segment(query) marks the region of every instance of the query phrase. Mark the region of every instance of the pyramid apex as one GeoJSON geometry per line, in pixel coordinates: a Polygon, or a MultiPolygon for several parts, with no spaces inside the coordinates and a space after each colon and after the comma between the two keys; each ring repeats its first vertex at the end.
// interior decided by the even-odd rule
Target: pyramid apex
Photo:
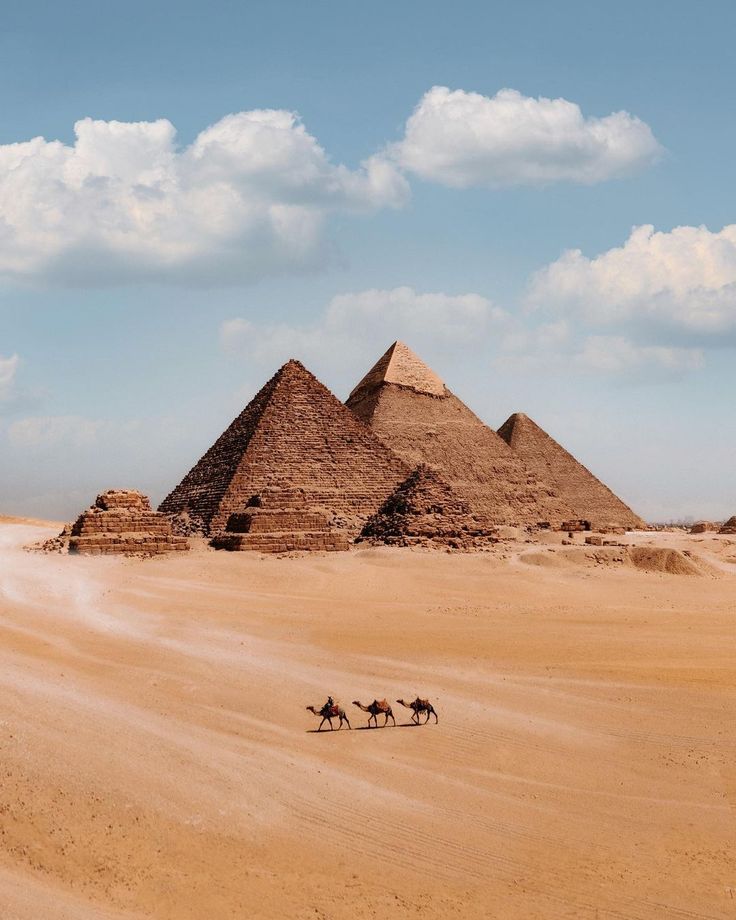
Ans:
{"type": "Polygon", "coordinates": [[[350,393],[348,402],[356,398],[361,398],[385,384],[392,384],[409,388],[417,392],[437,396],[445,396],[448,392],[442,379],[430,368],[403,342],[397,339],[350,393]]]}

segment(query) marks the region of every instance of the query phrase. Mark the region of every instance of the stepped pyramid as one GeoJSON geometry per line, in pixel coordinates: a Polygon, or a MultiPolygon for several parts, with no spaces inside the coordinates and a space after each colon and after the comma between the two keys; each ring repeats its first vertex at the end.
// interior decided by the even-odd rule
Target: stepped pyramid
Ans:
{"type": "MultiPolygon", "coordinates": [[[[314,525],[315,517],[304,513],[314,511],[325,513],[331,526],[337,524],[357,533],[365,519],[373,513],[409,472],[409,468],[299,362],[291,359],[272,377],[160,506],[160,511],[187,516],[197,530],[210,534],[252,534],[246,539],[232,537],[231,548],[258,548],[258,542],[289,548],[308,548],[292,534],[325,532],[327,524],[314,525]],[[266,532],[268,519],[280,534],[294,533],[277,541],[255,536],[266,532]]],[[[315,538],[317,548],[325,540],[315,538]]]]}
{"type": "Polygon", "coordinates": [[[590,520],[596,529],[610,525],[632,529],[646,528],[646,524],[619,498],[531,419],[523,413],[515,413],[499,428],[499,434],[530,468],[551,484],[574,510],[574,517],[590,520]]]}
{"type": "Polygon", "coordinates": [[[485,424],[447,388],[440,378],[403,343],[395,342],[358,384],[345,404],[376,433],[389,447],[412,467],[424,463],[440,471],[444,479],[485,523],[532,524],[544,521],[558,523],[572,516],[572,510],[551,487],[539,479],[499,435],[485,424]]]}
{"type": "Polygon", "coordinates": [[[439,544],[465,549],[493,541],[495,535],[476,521],[467,503],[458,497],[437,471],[423,464],[416,468],[382,505],[378,512],[370,517],[361,533],[361,537],[373,541],[392,545],[439,544]]]}

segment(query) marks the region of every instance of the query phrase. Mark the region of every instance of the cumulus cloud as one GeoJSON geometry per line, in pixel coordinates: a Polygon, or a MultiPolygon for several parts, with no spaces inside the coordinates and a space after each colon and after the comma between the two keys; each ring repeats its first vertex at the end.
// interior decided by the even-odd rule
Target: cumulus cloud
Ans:
{"type": "Polygon", "coordinates": [[[364,212],[403,205],[408,195],[408,184],[394,164],[381,155],[366,159],[356,171],[333,163],[295,113],[281,110],[255,110],[229,115],[200,133],[189,147],[177,147],[174,127],[168,120],[134,123],[85,119],[75,123],[75,142],[72,146],[38,137],[28,142],[0,145],[0,274],[12,277],[43,277],[69,282],[98,283],[145,279],[221,282],[248,280],[273,273],[311,268],[325,258],[324,225],[330,212],[364,212]]]}
{"type": "Polygon", "coordinates": [[[621,336],[608,336],[594,335],[586,338],[578,352],[573,355],[573,361],[580,369],[616,374],[653,370],[675,375],[701,367],[703,363],[703,354],[701,349],[643,345],[634,343],[621,336]]]}
{"type": "Polygon", "coordinates": [[[646,378],[678,377],[703,365],[702,349],[640,344],[618,335],[589,335],[582,329],[572,330],[566,322],[542,324],[535,328],[516,331],[504,339],[494,364],[506,372],[541,374],[577,374],[616,377],[639,380],[646,378]]]}
{"type": "Polygon", "coordinates": [[[351,373],[384,350],[396,338],[403,340],[431,362],[441,353],[483,354],[490,365],[507,373],[596,375],[638,380],[679,376],[702,367],[704,356],[702,349],[636,341],[624,334],[599,335],[582,322],[560,317],[540,322],[539,317],[507,312],[476,292],[454,295],[438,292],[419,292],[405,286],[386,290],[375,289],[340,294],[332,298],[320,316],[310,324],[260,323],[238,316],[222,323],[219,330],[222,349],[231,355],[246,358],[265,369],[274,369],[292,356],[298,358],[319,374],[351,373]]]}
{"type": "Polygon", "coordinates": [[[0,356],[0,402],[10,399],[14,389],[15,377],[19,363],[19,355],[13,355],[6,358],[0,356]]]}
{"type": "Polygon", "coordinates": [[[663,152],[647,124],[623,110],[601,118],[584,116],[577,104],[564,99],[530,98],[513,89],[502,89],[493,97],[436,85],[424,95],[407,122],[404,139],[390,148],[391,154],[402,167],[424,179],[459,188],[545,183],[567,181],[589,184],[634,173],[654,163],[663,152]]]}
{"type": "Polygon", "coordinates": [[[718,232],[712,232],[705,227],[680,226],[669,232],[656,232],[651,225],[635,227],[623,246],[611,249],[593,258],[588,258],[578,249],[565,252],[560,259],[539,271],[531,281],[528,299],[532,305],[574,314],[592,326],[636,326],[648,331],[671,335],[676,333],[714,340],[736,333],[736,225],[728,225],[718,232]]]}
{"type": "Polygon", "coordinates": [[[243,318],[232,318],[220,326],[221,343],[225,351],[235,354],[246,354],[264,365],[275,366],[295,356],[314,368],[353,368],[368,356],[377,355],[396,339],[402,339],[419,349],[426,347],[471,347],[482,341],[490,329],[504,329],[509,321],[508,315],[486,298],[474,293],[454,295],[441,292],[418,292],[407,285],[390,289],[375,289],[340,294],[332,298],[322,315],[310,325],[257,324],[243,318]]]}

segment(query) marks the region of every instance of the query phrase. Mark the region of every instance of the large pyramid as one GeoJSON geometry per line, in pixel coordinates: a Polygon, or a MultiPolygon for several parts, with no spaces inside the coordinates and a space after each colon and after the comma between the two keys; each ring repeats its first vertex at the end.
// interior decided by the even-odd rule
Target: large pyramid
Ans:
{"type": "Polygon", "coordinates": [[[446,387],[442,380],[403,343],[395,342],[353,390],[345,404],[361,419],[394,451],[412,467],[425,463],[438,470],[459,496],[469,502],[470,508],[486,522],[528,524],[546,521],[554,524],[572,516],[572,509],[553,489],[536,475],[499,435],[486,425],[446,387]]]}
{"type": "Polygon", "coordinates": [[[274,508],[297,515],[308,509],[323,509],[357,533],[363,520],[374,512],[409,472],[409,468],[298,361],[292,360],[280,368],[159,507],[162,512],[187,514],[195,528],[207,534],[225,530],[231,518],[255,507],[274,508]]]}
{"type": "Polygon", "coordinates": [[[498,433],[532,470],[552,484],[574,511],[574,517],[590,520],[596,528],[611,525],[633,529],[646,527],[645,523],[617,496],[531,419],[523,413],[515,413],[501,427],[498,433]]]}

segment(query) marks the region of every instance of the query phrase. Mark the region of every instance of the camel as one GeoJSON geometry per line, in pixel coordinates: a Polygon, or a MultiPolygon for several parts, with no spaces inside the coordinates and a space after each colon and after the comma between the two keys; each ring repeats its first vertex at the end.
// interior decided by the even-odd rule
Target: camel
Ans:
{"type": "Polygon", "coordinates": [[[390,716],[395,727],[396,724],[395,719],[391,708],[386,700],[379,701],[375,700],[367,706],[363,705],[360,701],[356,700],[352,703],[362,710],[369,713],[368,727],[371,727],[371,721],[375,722],[373,727],[378,727],[377,715],[382,713],[385,716],[384,727],[386,726],[390,716]]]}
{"type": "Polygon", "coordinates": [[[331,731],[335,729],[332,723],[332,718],[337,717],[339,720],[338,731],[342,728],[343,722],[347,723],[348,729],[352,729],[350,723],[345,711],[339,705],[335,704],[331,706],[325,704],[318,710],[313,706],[307,706],[306,709],[315,715],[323,717],[317,731],[321,731],[324,722],[327,721],[331,731]]]}
{"type": "Polygon", "coordinates": [[[412,710],[412,721],[419,726],[419,713],[423,712],[426,713],[425,724],[429,721],[430,715],[434,715],[436,723],[438,723],[438,718],[437,714],[429,700],[418,698],[408,703],[399,698],[396,702],[412,710]]]}

